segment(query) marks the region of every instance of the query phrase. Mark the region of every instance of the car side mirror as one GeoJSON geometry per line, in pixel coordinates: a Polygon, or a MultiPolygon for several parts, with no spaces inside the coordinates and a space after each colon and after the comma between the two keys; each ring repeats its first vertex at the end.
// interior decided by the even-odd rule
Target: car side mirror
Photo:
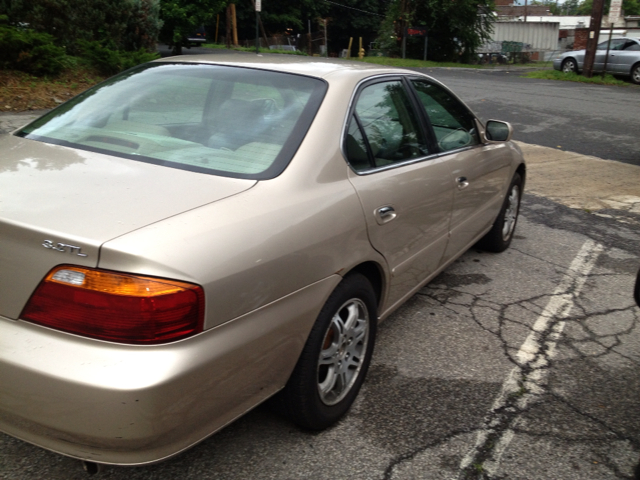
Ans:
{"type": "Polygon", "coordinates": [[[637,276],[635,285],[634,290],[634,297],[637,304],[640,308],[640,271],[639,269],[637,276]]]}
{"type": "Polygon", "coordinates": [[[512,126],[507,122],[500,121],[494,120],[490,120],[486,122],[485,132],[485,136],[487,141],[494,142],[506,142],[510,140],[512,136],[513,130],[512,126]]]}

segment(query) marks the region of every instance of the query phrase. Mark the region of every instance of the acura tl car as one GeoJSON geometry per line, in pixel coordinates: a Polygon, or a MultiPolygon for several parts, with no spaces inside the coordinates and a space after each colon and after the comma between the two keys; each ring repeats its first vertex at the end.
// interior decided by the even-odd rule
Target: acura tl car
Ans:
{"type": "Polygon", "coordinates": [[[162,59],[131,69],[85,92],[19,130],[0,137],[0,431],[36,445],[93,464],[139,465],[159,461],[189,448],[266,400],[301,428],[324,429],[347,413],[363,382],[373,353],[377,324],[474,244],[494,253],[507,249],[513,237],[527,171],[509,124],[492,120],[482,123],[452,92],[434,79],[416,72],[352,62],[241,54],[162,59]]]}
{"type": "MultiPolygon", "coordinates": [[[[602,42],[598,44],[594,61],[593,72],[602,72],[605,67],[605,58],[607,63],[606,72],[611,74],[630,77],[630,79],[633,83],[640,84],[640,39],[634,38],[615,38],[610,40],[609,53],[607,58],[607,46],[609,40],[602,42]]],[[[567,73],[572,72],[578,73],[582,71],[586,53],[586,49],[566,52],[553,59],[553,66],[555,70],[559,70],[567,73]]]]}

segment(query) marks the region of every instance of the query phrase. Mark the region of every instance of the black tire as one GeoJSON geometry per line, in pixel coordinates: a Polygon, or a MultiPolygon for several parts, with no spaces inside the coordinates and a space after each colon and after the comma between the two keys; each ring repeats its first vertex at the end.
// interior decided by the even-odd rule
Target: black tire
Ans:
{"type": "Polygon", "coordinates": [[[573,72],[574,73],[578,73],[577,62],[572,58],[568,58],[562,62],[562,71],[565,73],[573,72]]]}
{"type": "Polygon", "coordinates": [[[522,179],[517,172],[513,177],[501,210],[493,225],[492,229],[477,243],[478,247],[484,250],[497,253],[502,252],[508,248],[513,238],[519,213],[522,193],[522,179]]]}
{"type": "Polygon", "coordinates": [[[640,63],[639,63],[635,65],[634,65],[631,70],[631,81],[635,84],[640,84],[640,63]]]}
{"type": "Polygon", "coordinates": [[[351,274],[344,278],[332,293],[322,309],[313,327],[294,370],[285,388],[273,398],[271,404],[280,413],[302,428],[314,430],[322,430],[337,422],[349,409],[354,401],[365,378],[373,352],[377,322],[375,294],[369,281],[362,274],[351,274]],[[344,370],[337,374],[338,367],[344,370]]]}

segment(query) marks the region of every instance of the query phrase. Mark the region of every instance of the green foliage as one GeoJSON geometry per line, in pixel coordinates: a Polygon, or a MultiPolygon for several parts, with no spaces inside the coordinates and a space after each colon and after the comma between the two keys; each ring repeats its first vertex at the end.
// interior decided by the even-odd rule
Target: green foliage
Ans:
{"type": "MultiPolygon", "coordinates": [[[[290,50],[270,49],[261,47],[259,49],[259,53],[267,54],[282,54],[302,56],[308,56],[305,52],[298,50],[294,51],[290,50]]],[[[236,47],[232,47],[233,50],[247,52],[255,52],[256,51],[255,47],[243,47],[240,46],[236,47]]],[[[225,48],[224,44],[220,46],[216,45],[208,45],[206,44],[202,46],[205,48],[225,48]]]]}
{"type": "Polygon", "coordinates": [[[65,49],[54,45],[52,36],[45,33],[39,33],[29,29],[22,29],[6,25],[7,16],[0,16],[0,66],[4,69],[14,69],[40,76],[58,74],[65,66],[65,49]]]}
{"type": "Polygon", "coordinates": [[[399,39],[396,32],[395,19],[401,17],[400,8],[400,3],[396,2],[391,2],[384,19],[381,23],[378,32],[378,37],[376,38],[377,48],[381,50],[386,54],[395,56],[400,54],[399,39]]]}
{"type": "Polygon", "coordinates": [[[332,19],[329,23],[328,30],[330,45],[334,51],[348,47],[349,37],[353,38],[351,57],[357,57],[359,37],[363,37],[363,47],[368,51],[369,43],[376,40],[376,33],[380,31],[381,24],[385,19],[385,15],[390,2],[383,0],[344,0],[336,2],[342,5],[331,4],[327,16],[332,19]],[[344,8],[347,6],[352,8],[344,8]]]}
{"type": "MultiPolygon", "coordinates": [[[[494,17],[493,13],[494,5],[493,0],[427,0],[411,2],[407,0],[392,0],[381,28],[379,38],[382,48],[392,49],[399,54],[402,31],[405,26],[426,26],[428,34],[428,58],[437,61],[457,61],[468,63],[473,59],[477,48],[490,38],[493,28],[494,17]],[[392,32],[396,33],[395,45],[393,45],[392,32]]],[[[424,39],[407,37],[407,56],[421,57],[423,53],[424,39]]]]}
{"type": "MultiPolygon", "coordinates": [[[[260,16],[267,35],[272,36],[287,32],[296,33],[306,33],[308,29],[308,19],[314,24],[314,30],[316,30],[315,23],[316,18],[322,16],[328,11],[327,4],[310,0],[302,0],[294,2],[287,0],[270,0],[262,2],[262,9],[260,16]]],[[[255,13],[253,1],[247,1],[242,3],[236,3],[236,11],[238,32],[239,38],[255,38],[255,13]]]]}
{"type": "Polygon", "coordinates": [[[436,67],[459,68],[463,68],[484,69],[488,67],[476,64],[468,64],[449,62],[440,62],[426,61],[414,59],[406,59],[387,57],[371,56],[373,57],[364,57],[362,61],[366,63],[370,63],[379,65],[392,66],[402,68],[431,68],[436,67]]]}
{"type": "Polygon", "coordinates": [[[118,49],[136,51],[142,48],[155,51],[157,38],[161,25],[159,18],[159,0],[95,0],[79,2],[75,0],[0,0],[0,11],[6,12],[12,25],[27,24],[36,31],[47,33],[53,36],[59,46],[65,46],[68,53],[73,54],[77,52],[79,40],[108,42],[113,42],[118,49]]]}
{"type": "Polygon", "coordinates": [[[161,16],[163,23],[159,38],[164,43],[177,46],[178,54],[185,37],[202,25],[209,23],[217,13],[221,12],[227,4],[227,0],[161,0],[161,16]]]}
{"type": "Polygon", "coordinates": [[[544,70],[542,71],[536,71],[525,74],[524,77],[529,78],[553,80],[570,81],[582,83],[597,84],[621,86],[626,86],[629,84],[622,80],[617,79],[610,74],[606,74],[603,79],[602,74],[595,74],[591,79],[575,73],[566,73],[554,70],[544,70]]]}
{"type": "MultiPolygon", "coordinates": [[[[622,0],[622,9],[625,15],[640,15],[640,1],[636,0],[622,0]]],[[[591,15],[593,6],[593,0],[584,0],[578,5],[575,15],[591,15]]],[[[611,0],[604,0],[604,14],[606,15],[609,11],[611,0]]]]}
{"type": "Polygon", "coordinates": [[[531,5],[546,6],[551,14],[552,15],[579,15],[578,11],[580,3],[580,0],[567,0],[563,3],[559,3],[554,0],[534,0],[530,3],[531,5]]]}
{"type": "Polygon", "coordinates": [[[150,53],[143,49],[136,51],[119,51],[112,48],[105,47],[96,41],[91,42],[82,40],[79,43],[81,55],[84,58],[102,75],[110,76],[137,65],[159,58],[159,54],[155,53],[150,53]]]}

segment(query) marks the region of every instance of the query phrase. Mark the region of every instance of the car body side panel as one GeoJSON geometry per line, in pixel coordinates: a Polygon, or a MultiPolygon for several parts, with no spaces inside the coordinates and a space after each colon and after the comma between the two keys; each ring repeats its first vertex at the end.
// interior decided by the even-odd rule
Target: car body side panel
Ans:
{"type": "Polygon", "coordinates": [[[438,268],[447,243],[449,222],[453,199],[453,184],[451,167],[447,159],[434,157],[419,162],[361,176],[351,171],[350,180],[356,189],[362,205],[370,238],[373,245],[387,260],[391,273],[389,294],[385,302],[387,306],[393,305],[438,268]],[[384,207],[394,208],[395,218],[382,222],[376,211],[384,207]]]}
{"type": "Polygon", "coordinates": [[[102,463],[139,464],[160,460],[187,448],[211,434],[273,394],[286,383],[320,309],[342,277],[334,275],[247,315],[182,341],[155,347],[121,345],[73,336],[24,322],[0,318],[0,365],[0,430],[24,440],[63,454],[102,463]]]}
{"type": "Polygon", "coordinates": [[[611,66],[607,69],[613,73],[624,75],[631,75],[631,67],[640,60],[640,51],[623,51],[616,51],[611,54],[609,60],[611,66]]]}
{"type": "Polygon", "coordinates": [[[450,237],[446,252],[442,261],[446,262],[468,247],[471,242],[490,227],[497,216],[504,199],[505,191],[513,171],[511,151],[506,143],[496,143],[494,144],[480,145],[464,151],[447,155],[450,164],[454,173],[452,181],[455,185],[454,204],[451,218],[450,237]],[[455,178],[464,177],[469,184],[463,188],[455,178]]]}

